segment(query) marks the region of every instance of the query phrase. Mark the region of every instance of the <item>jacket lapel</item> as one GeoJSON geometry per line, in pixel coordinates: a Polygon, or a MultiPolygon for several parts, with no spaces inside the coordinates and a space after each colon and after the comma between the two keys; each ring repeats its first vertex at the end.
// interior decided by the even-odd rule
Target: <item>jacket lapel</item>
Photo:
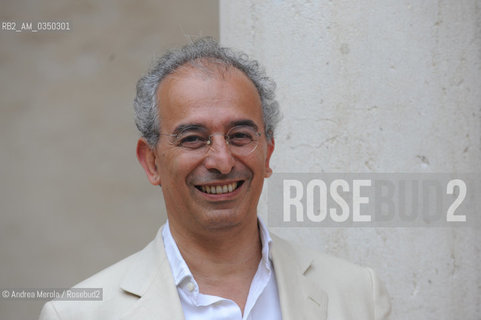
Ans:
{"type": "Polygon", "coordinates": [[[156,238],[143,250],[139,254],[137,261],[125,276],[121,284],[121,288],[127,292],[136,296],[140,297],[133,307],[122,319],[143,320],[153,319],[160,320],[184,319],[183,313],[177,290],[165,252],[162,236],[162,227],[157,234],[156,238]]]}
{"type": "Polygon", "coordinates": [[[323,320],[327,319],[327,305],[328,299],[327,294],[314,283],[307,278],[305,274],[310,268],[312,261],[309,257],[299,255],[297,250],[284,240],[272,234],[271,233],[272,243],[271,252],[275,271],[283,320],[314,319],[319,320],[323,320]]]}
{"type": "MultiPolygon", "coordinates": [[[[138,253],[137,261],[127,273],[121,283],[121,288],[129,294],[139,297],[138,301],[133,306],[121,319],[144,320],[154,319],[159,320],[184,319],[183,313],[177,290],[165,252],[162,236],[162,227],[155,238],[145,249],[138,253]]],[[[327,320],[327,294],[305,276],[311,265],[312,261],[309,257],[299,255],[297,250],[284,240],[271,233],[272,242],[271,255],[275,272],[283,320],[311,319],[322,320],[327,320]]]]}

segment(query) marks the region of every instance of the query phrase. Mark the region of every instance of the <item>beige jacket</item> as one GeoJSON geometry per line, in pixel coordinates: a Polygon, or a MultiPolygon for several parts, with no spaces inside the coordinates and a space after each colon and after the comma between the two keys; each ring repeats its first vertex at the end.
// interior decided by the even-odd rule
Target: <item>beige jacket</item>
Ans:
{"type": "MultiPolygon", "coordinates": [[[[374,320],[387,319],[390,311],[390,300],[384,288],[372,270],[368,268],[358,266],[334,257],[297,247],[272,234],[271,254],[276,276],[283,320],[317,319],[322,320],[374,320]]],[[[147,319],[166,320],[184,319],[181,305],[165,252],[161,233],[162,227],[156,237],[146,248],[96,274],[74,287],[81,288],[103,288],[103,301],[50,301],[43,307],[39,320],[63,319],[68,320],[87,319],[91,320],[128,319],[149,320],[147,319]]]]}

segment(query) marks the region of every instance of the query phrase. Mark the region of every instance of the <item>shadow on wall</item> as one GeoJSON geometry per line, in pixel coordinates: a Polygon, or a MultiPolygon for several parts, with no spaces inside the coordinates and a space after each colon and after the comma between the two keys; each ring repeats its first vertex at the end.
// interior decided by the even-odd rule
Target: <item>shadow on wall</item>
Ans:
{"type": "MultiPolygon", "coordinates": [[[[35,29],[42,22],[66,22],[71,30],[57,31],[20,32],[0,30],[0,164],[0,255],[1,259],[0,288],[54,288],[68,287],[139,249],[152,239],[165,217],[160,189],[150,185],[135,157],[135,146],[138,135],[134,124],[132,104],[136,82],[154,58],[168,48],[184,44],[192,37],[211,35],[218,39],[218,1],[151,1],[121,2],[109,0],[100,2],[86,1],[68,1],[61,4],[51,1],[3,2],[0,6],[1,22],[15,22],[17,29],[30,22],[35,29]]],[[[36,319],[44,301],[16,301],[0,300],[0,319],[36,319]]]]}

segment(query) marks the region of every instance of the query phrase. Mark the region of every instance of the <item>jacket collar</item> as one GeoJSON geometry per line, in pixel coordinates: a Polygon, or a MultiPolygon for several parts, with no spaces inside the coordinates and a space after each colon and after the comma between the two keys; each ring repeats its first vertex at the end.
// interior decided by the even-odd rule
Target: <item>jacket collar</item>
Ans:
{"type": "MultiPolygon", "coordinates": [[[[174,280],[165,251],[162,236],[162,226],[153,241],[145,248],[137,254],[137,259],[124,277],[120,287],[129,294],[140,297],[133,307],[122,319],[142,320],[154,319],[161,320],[184,319],[182,308],[174,280]]],[[[307,255],[301,255],[291,244],[271,233],[272,243],[270,252],[275,271],[283,320],[315,319],[320,320],[327,320],[327,294],[314,283],[305,277],[312,265],[312,258],[307,255]]]]}
{"type": "Polygon", "coordinates": [[[272,258],[276,276],[282,315],[284,320],[312,319],[323,320],[327,319],[327,308],[328,298],[326,293],[314,282],[307,279],[306,275],[312,266],[312,257],[307,255],[302,255],[288,242],[272,234],[272,258]]]}
{"type": "Polygon", "coordinates": [[[161,227],[155,238],[148,246],[138,253],[138,257],[132,267],[126,274],[121,282],[120,287],[125,291],[140,298],[134,306],[122,319],[143,320],[153,319],[160,320],[184,319],[183,313],[177,290],[165,252],[162,236],[162,231],[163,227],[161,227]]]}

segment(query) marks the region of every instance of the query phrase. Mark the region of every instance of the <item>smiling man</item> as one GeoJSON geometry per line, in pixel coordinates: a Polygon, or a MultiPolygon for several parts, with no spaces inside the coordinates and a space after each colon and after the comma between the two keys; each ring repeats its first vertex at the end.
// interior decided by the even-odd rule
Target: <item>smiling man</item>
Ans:
{"type": "Polygon", "coordinates": [[[262,320],[291,319],[386,319],[390,309],[388,297],[373,271],[335,258],[297,247],[271,234],[257,216],[257,206],[264,180],[271,175],[270,159],[274,149],[274,131],[279,118],[278,106],[274,94],[274,83],[266,77],[256,61],[249,60],[246,55],[219,46],[213,39],[205,38],[164,55],[138,83],[135,102],[136,122],[142,136],[137,143],[137,157],[152,185],[161,186],[169,219],[160,229],[155,239],[146,248],[75,286],[79,288],[103,288],[103,301],[88,302],[56,301],[47,303],[42,310],[41,319],[256,319],[262,320]]]}

